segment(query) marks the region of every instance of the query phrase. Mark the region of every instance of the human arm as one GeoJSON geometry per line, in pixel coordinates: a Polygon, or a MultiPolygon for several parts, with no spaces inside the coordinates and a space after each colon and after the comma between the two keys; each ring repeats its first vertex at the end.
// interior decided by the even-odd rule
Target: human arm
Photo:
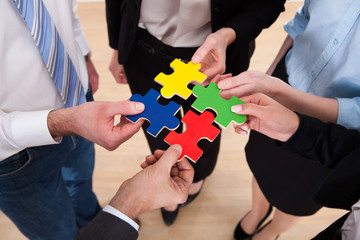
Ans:
{"type": "MultiPolygon", "coordinates": [[[[112,199],[109,204],[112,208],[132,219],[134,219],[139,215],[144,212],[161,207],[185,202],[188,195],[188,191],[193,179],[194,171],[191,165],[185,158],[177,163],[182,151],[181,146],[175,145],[169,148],[166,152],[159,151],[153,156],[148,156],[142,165],[144,169],[131,178],[125,181],[112,199]]],[[[124,225],[124,221],[118,218],[113,215],[105,214],[101,212],[80,235],[78,239],[113,239],[112,237],[117,236],[116,239],[136,239],[137,235],[134,234],[134,230],[129,229],[130,224],[124,225]],[[102,220],[111,219],[107,223],[102,220]]]]}
{"type": "Polygon", "coordinates": [[[90,83],[93,94],[97,91],[99,83],[99,76],[93,63],[91,57],[91,53],[89,45],[86,38],[79,19],[76,13],[77,7],[77,2],[76,0],[72,0],[73,12],[73,22],[75,35],[75,39],[82,53],[85,58],[87,71],[88,72],[89,82],[90,83]]]}
{"type": "Polygon", "coordinates": [[[240,2],[230,1],[225,1],[214,6],[212,6],[212,29],[213,33],[209,35],[203,44],[192,57],[192,61],[195,63],[201,62],[202,66],[202,71],[207,75],[209,79],[213,78],[216,74],[222,74],[225,70],[226,55],[229,54],[228,59],[239,54],[240,51],[258,36],[263,29],[268,27],[273,23],[284,8],[284,0],[279,0],[270,2],[261,0],[255,0],[253,1],[244,1],[240,2]]]}
{"type": "Polygon", "coordinates": [[[340,162],[345,159],[354,152],[360,152],[360,133],[355,130],[349,130],[340,125],[332,123],[325,123],[315,118],[295,114],[294,112],[286,108],[279,103],[267,96],[262,94],[255,94],[243,98],[244,104],[233,107],[233,111],[239,114],[243,114],[248,115],[245,125],[236,127],[236,131],[239,133],[244,130],[244,127],[255,130],[270,137],[284,142],[281,146],[282,148],[296,153],[302,156],[318,161],[328,167],[333,168],[340,162]]]}
{"type": "Polygon", "coordinates": [[[109,68],[108,68],[114,77],[117,83],[122,84],[126,84],[128,83],[125,71],[123,64],[119,64],[118,59],[118,50],[114,50],[112,56],[109,66],[109,68]]]}
{"type": "Polygon", "coordinates": [[[277,65],[280,61],[282,59],[292,46],[293,42],[293,39],[288,35],[287,35],[277,55],[270,66],[266,72],[267,75],[272,75],[272,74],[275,69],[277,65]]]}
{"type": "Polygon", "coordinates": [[[47,118],[47,124],[49,132],[54,139],[64,136],[71,135],[79,135],[109,150],[114,150],[121,144],[127,140],[139,130],[143,122],[143,121],[133,124],[125,119],[125,115],[132,115],[141,113],[144,109],[144,104],[127,101],[121,102],[88,102],[75,107],[56,110],[50,112],[47,118]],[[120,123],[114,126],[114,117],[117,115],[121,115],[120,123]]]}
{"type": "Polygon", "coordinates": [[[222,89],[221,96],[228,99],[232,96],[240,97],[239,98],[256,93],[262,93],[269,96],[288,108],[299,113],[317,118],[325,122],[337,122],[339,106],[337,99],[321,97],[298,90],[285,83],[279,79],[260,72],[255,72],[247,71],[249,72],[244,72],[234,77],[221,80],[218,84],[219,88],[222,89]]]}

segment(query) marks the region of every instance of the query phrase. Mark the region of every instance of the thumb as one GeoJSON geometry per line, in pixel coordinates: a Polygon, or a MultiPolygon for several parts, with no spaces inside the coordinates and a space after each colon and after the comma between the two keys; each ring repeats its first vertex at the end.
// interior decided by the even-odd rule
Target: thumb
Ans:
{"type": "Polygon", "coordinates": [[[261,118],[262,115],[264,111],[265,111],[263,107],[256,104],[250,103],[245,103],[243,104],[235,105],[231,107],[231,111],[237,114],[247,115],[256,117],[257,118],[261,118]]]}
{"type": "Polygon", "coordinates": [[[157,165],[159,165],[165,167],[168,171],[170,173],[172,167],[178,160],[182,153],[182,148],[180,145],[176,144],[171,146],[164,152],[164,153],[161,158],[160,158],[156,164],[157,165]]]}
{"type": "Polygon", "coordinates": [[[146,106],[142,103],[140,102],[124,101],[120,101],[122,102],[117,102],[111,103],[110,107],[109,108],[109,113],[114,116],[117,115],[133,115],[138,114],[144,111],[145,107],[146,106]]]}

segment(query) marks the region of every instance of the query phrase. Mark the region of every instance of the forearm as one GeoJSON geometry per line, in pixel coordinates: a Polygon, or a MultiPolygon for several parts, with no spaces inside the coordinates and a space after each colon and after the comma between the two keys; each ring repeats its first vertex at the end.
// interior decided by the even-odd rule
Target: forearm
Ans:
{"type": "Polygon", "coordinates": [[[301,91],[292,87],[289,85],[283,85],[276,89],[276,93],[272,97],[283,105],[292,110],[299,113],[313,117],[317,118],[325,122],[331,122],[336,123],[338,116],[338,101],[335,99],[321,97],[301,91]]]}
{"type": "Polygon", "coordinates": [[[292,46],[293,44],[293,40],[288,34],[284,41],[277,55],[267,71],[266,70],[266,74],[271,75],[272,75],[273,72],[275,68],[281,59],[282,59],[292,46]]]}

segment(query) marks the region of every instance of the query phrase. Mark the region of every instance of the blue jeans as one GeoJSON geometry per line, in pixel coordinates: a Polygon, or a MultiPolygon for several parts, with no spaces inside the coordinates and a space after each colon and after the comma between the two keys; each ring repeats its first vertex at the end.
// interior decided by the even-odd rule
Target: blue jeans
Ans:
{"type": "Polygon", "coordinates": [[[78,136],[72,136],[70,137],[64,137],[60,144],[29,148],[22,151],[0,162],[0,208],[16,225],[23,234],[30,239],[35,239],[68,240],[73,239],[78,233],[78,227],[83,227],[87,225],[97,213],[100,209],[97,199],[92,190],[92,177],[94,166],[94,144],[78,136]]]}

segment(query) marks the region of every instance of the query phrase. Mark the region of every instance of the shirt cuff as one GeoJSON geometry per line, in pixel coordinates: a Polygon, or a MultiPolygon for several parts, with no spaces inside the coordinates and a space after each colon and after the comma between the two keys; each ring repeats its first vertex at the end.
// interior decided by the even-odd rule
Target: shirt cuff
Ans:
{"type": "Polygon", "coordinates": [[[138,231],[139,227],[139,225],[134,221],[130,218],[115,208],[109,205],[105,206],[102,210],[113,215],[121,219],[129,224],[137,231],[138,231]]]}
{"type": "Polygon", "coordinates": [[[355,97],[357,98],[337,98],[338,102],[339,109],[338,110],[338,116],[337,123],[349,129],[355,129],[359,131],[360,131],[360,122],[358,121],[354,121],[354,119],[358,119],[360,115],[360,97],[355,97]],[[350,115],[354,117],[349,117],[350,115]]]}

